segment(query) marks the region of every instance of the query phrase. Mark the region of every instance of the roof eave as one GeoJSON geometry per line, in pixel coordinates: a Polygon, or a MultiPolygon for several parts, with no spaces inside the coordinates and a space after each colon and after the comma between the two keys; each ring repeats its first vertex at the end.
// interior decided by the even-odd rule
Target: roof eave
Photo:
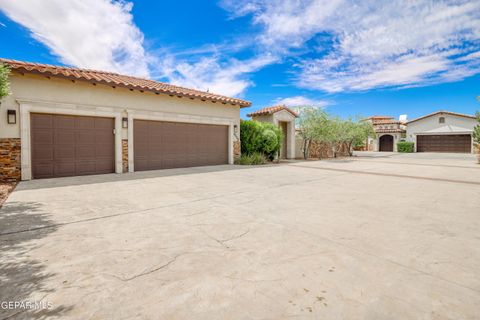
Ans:
{"type": "Polygon", "coordinates": [[[198,96],[194,94],[190,94],[177,92],[172,90],[158,90],[145,87],[106,81],[101,79],[96,80],[91,78],[91,80],[79,77],[69,76],[60,73],[58,74],[48,71],[29,70],[22,66],[14,65],[16,66],[11,66],[12,71],[17,72],[21,74],[31,74],[49,77],[53,77],[65,79],[75,81],[80,81],[88,83],[99,84],[107,85],[107,86],[124,88],[132,90],[136,90],[144,92],[150,92],[158,94],[167,94],[171,96],[183,97],[187,97],[193,99],[199,99],[203,101],[218,102],[225,104],[237,105],[241,108],[250,107],[252,103],[248,101],[232,98],[224,97],[226,98],[204,97],[198,96]],[[232,101],[224,101],[226,100],[234,100],[232,101]]]}

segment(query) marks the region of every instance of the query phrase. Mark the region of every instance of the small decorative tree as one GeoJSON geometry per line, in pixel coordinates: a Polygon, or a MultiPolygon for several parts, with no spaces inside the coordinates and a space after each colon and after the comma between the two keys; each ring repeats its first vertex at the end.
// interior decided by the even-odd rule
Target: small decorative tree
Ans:
{"type": "Polygon", "coordinates": [[[304,107],[301,111],[298,120],[299,135],[301,136],[302,140],[303,148],[302,146],[304,159],[307,159],[309,156],[310,145],[313,141],[318,142],[325,142],[329,139],[331,126],[330,126],[328,114],[324,111],[314,107],[304,107]]]}
{"type": "Polygon", "coordinates": [[[349,120],[343,121],[343,130],[345,130],[344,139],[343,143],[345,144],[351,157],[353,154],[353,146],[363,145],[368,138],[369,137],[374,137],[375,133],[372,125],[370,122],[358,120],[353,120],[349,119],[349,120]]]}
{"type": "Polygon", "coordinates": [[[477,149],[478,157],[478,161],[480,164],[480,112],[477,112],[476,115],[478,123],[477,127],[476,125],[473,131],[473,135],[474,143],[477,149]]]}
{"type": "Polygon", "coordinates": [[[6,65],[2,64],[0,64],[0,100],[6,96],[10,94],[10,88],[8,78],[10,72],[10,68],[6,65]]]}

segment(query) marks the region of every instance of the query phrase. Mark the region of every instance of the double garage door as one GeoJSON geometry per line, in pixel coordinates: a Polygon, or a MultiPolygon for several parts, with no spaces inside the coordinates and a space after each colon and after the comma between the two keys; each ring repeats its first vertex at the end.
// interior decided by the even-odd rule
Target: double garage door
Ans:
{"type": "MultiPolygon", "coordinates": [[[[111,173],[115,172],[115,146],[114,119],[110,118],[44,114],[31,114],[31,149],[32,175],[34,179],[45,178],[111,173]]],[[[228,126],[134,120],[134,163],[135,171],[185,167],[224,164],[228,164],[228,126]]]]}
{"type": "Polygon", "coordinates": [[[134,167],[135,171],[175,168],[224,164],[228,164],[228,126],[187,123],[134,120],[134,167]]]}
{"type": "Polygon", "coordinates": [[[31,150],[32,172],[33,178],[46,178],[111,173],[115,171],[114,160],[115,156],[114,143],[114,118],[109,118],[43,114],[31,114],[31,150]]]}
{"type": "Polygon", "coordinates": [[[472,144],[471,135],[417,135],[417,152],[440,152],[463,153],[470,153],[472,144]]]}

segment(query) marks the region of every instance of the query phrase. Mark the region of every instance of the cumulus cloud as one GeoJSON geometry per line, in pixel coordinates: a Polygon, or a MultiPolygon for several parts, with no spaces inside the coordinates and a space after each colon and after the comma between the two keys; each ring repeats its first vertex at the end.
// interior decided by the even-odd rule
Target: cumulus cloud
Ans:
{"type": "Polygon", "coordinates": [[[284,98],[279,98],[275,100],[274,104],[280,105],[284,105],[290,107],[303,107],[307,106],[311,107],[322,108],[326,107],[328,105],[332,104],[331,102],[324,100],[317,100],[313,99],[303,96],[294,96],[290,97],[284,98]]]}
{"type": "Polygon", "coordinates": [[[277,59],[273,56],[269,55],[264,55],[245,60],[230,59],[222,62],[218,57],[204,57],[195,62],[182,61],[172,57],[162,59],[156,66],[159,77],[166,78],[173,84],[226,95],[231,96],[237,96],[242,94],[246,88],[254,84],[247,78],[248,74],[256,71],[269,64],[273,63],[277,59]]]}
{"type": "Polygon", "coordinates": [[[285,55],[294,54],[298,48],[310,47],[296,65],[297,84],[303,87],[333,92],[360,90],[382,87],[404,87],[458,80],[480,72],[479,56],[480,52],[480,1],[449,0],[443,1],[406,1],[398,0],[386,1],[366,0],[361,2],[350,0],[281,0],[277,1],[259,0],[254,1],[224,0],[221,5],[231,12],[233,16],[252,15],[253,23],[261,27],[262,31],[257,37],[259,45],[264,50],[280,52],[285,55]]]}
{"type": "Polygon", "coordinates": [[[33,38],[47,46],[63,63],[78,67],[112,71],[127,74],[164,80],[175,84],[232,96],[242,95],[248,87],[254,85],[247,76],[277,59],[266,53],[242,61],[230,57],[233,51],[244,49],[250,40],[243,38],[233,42],[216,44],[207,44],[198,48],[190,48],[179,51],[171,48],[166,50],[145,50],[143,34],[135,24],[131,12],[133,6],[131,2],[110,0],[48,0],[43,1],[33,0],[0,0],[0,9],[12,20],[20,24],[29,30],[33,38]]]}
{"type": "Polygon", "coordinates": [[[54,55],[58,56],[63,63],[74,66],[119,72],[146,77],[149,75],[148,64],[148,59],[143,46],[143,34],[135,25],[131,14],[132,4],[128,2],[104,0],[72,0],[68,1],[58,0],[41,1],[33,0],[0,0],[0,9],[12,20],[22,25],[29,30],[34,38],[48,47],[54,55]]]}

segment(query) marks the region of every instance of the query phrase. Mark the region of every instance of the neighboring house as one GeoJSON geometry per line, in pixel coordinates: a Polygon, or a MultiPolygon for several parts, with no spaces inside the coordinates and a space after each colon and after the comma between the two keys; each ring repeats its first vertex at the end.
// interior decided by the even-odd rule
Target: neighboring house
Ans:
{"type": "Polygon", "coordinates": [[[251,106],[250,102],[211,93],[184,88],[150,80],[107,72],[31,63],[0,59],[0,63],[9,65],[12,71],[10,76],[11,94],[1,101],[0,110],[0,179],[9,180],[45,178],[105,173],[118,173],[157,169],[224,164],[232,164],[235,156],[240,152],[239,136],[240,108],[251,106]]]}
{"type": "Polygon", "coordinates": [[[464,153],[470,153],[474,152],[472,133],[474,128],[478,123],[475,116],[456,113],[448,111],[439,111],[405,122],[395,120],[393,117],[385,116],[375,116],[365,119],[371,122],[378,137],[368,139],[367,150],[376,151],[397,151],[396,146],[397,142],[403,140],[415,142],[415,152],[441,152],[464,153]]]}
{"type": "Polygon", "coordinates": [[[462,114],[446,111],[438,111],[433,113],[407,122],[407,140],[415,143],[415,148],[417,152],[445,152],[468,153],[474,152],[472,135],[474,127],[478,124],[476,117],[469,115],[462,114]]]}
{"type": "Polygon", "coordinates": [[[287,159],[294,159],[296,155],[295,152],[295,120],[298,116],[298,114],[289,108],[283,105],[273,106],[264,108],[246,115],[256,121],[269,122],[279,126],[282,129],[284,136],[283,144],[280,151],[280,158],[287,159]]]}
{"type": "Polygon", "coordinates": [[[373,116],[364,120],[371,122],[373,126],[375,132],[377,136],[375,137],[370,137],[368,140],[366,149],[372,151],[397,151],[397,142],[401,141],[401,139],[405,138],[406,131],[404,123],[400,121],[396,120],[392,117],[388,116],[373,116]]]}

